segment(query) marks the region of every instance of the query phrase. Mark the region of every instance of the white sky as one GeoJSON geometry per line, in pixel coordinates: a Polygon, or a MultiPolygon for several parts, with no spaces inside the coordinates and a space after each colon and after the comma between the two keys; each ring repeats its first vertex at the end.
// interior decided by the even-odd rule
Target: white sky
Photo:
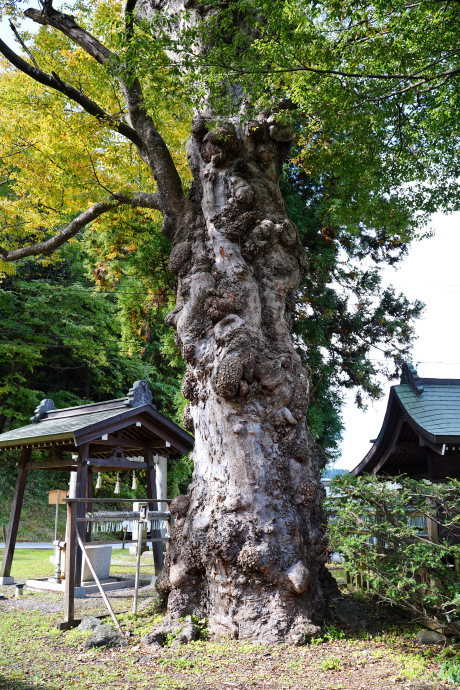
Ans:
{"type": "MultiPolygon", "coordinates": [[[[411,300],[418,298],[427,305],[423,315],[416,323],[417,340],[414,347],[412,361],[420,377],[435,378],[460,378],[460,318],[457,323],[460,310],[460,212],[449,216],[438,214],[433,216],[431,225],[435,233],[433,237],[414,243],[407,257],[397,270],[388,267],[384,274],[384,284],[392,284],[398,292],[402,292],[411,300]]],[[[390,386],[398,382],[387,383],[385,397],[376,403],[370,404],[367,411],[358,410],[351,394],[343,410],[343,419],[345,427],[341,458],[335,464],[336,468],[351,469],[361,461],[371,447],[369,440],[377,437],[383,422],[390,386]]]]}
{"type": "MultiPolygon", "coordinates": [[[[402,292],[411,300],[418,298],[426,304],[424,315],[416,324],[417,340],[414,347],[412,361],[421,377],[460,378],[460,324],[457,320],[460,304],[460,213],[449,216],[437,214],[432,218],[433,237],[414,244],[408,256],[397,269],[387,268],[383,275],[384,284],[392,284],[398,292],[402,292]]],[[[359,410],[354,403],[354,393],[349,394],[343,410],[343,419],[345,427],[341,457],[336,463],[337,468],[352,469],[361,461],[371,446],[369,440],[377,437],[382,425],[387,403],[389,389],[391,384],[385,386],[385,395],[379,402],[369,404],[367,411],[359,410]]],[[[4,20],[0,25],[0,36],[14,49],[19,50],[7,24],[4,20]]],[[[25,19],[22,27],[33,31],[37,25],[25,19]]],[[[56,1],[54,6],[59,7],[63,2],[56,1]]]]}

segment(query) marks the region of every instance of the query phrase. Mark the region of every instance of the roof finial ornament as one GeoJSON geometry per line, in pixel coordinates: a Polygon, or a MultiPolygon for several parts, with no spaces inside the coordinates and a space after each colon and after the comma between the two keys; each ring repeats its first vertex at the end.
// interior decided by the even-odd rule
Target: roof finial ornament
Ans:
{"type": "Polygon", "coordinates": [[[419,395],[424,392],[424,387],[420,385],[420,379],[414,366],[410,363],[404,362],[402,366],[401,384],[408,384],[413,392],[417,395],[419,395]]]}
{"type": "Polygon", "coordinates": [[[47,412],[51,411],[56,409],[54,403],[52,399],[43,399],[40,403],[36,408],[34,412],[34,416],[30,418],[30,422],[37,422],[46,416],[47,412]]]}
{"type": "Polygon", "coordinates": [[[127,397],[127,405],[133,407],[149,404],[153,406],[156,410],[156,406],[152,403],[153,397],[148,384],[147,380],[139,380],[134,383],[132,387],[129,391],[127,397]]]}

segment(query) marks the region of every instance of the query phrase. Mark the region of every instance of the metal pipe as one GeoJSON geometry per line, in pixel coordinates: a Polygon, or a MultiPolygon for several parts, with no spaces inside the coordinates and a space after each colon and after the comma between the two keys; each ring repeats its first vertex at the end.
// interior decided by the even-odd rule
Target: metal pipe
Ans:
{"type": "Polygon", "coordinates": [[[133,615],[136,616],[137,612],[138,592],[139,586],[140,560],[142,548],[142,533],[143,531],[142,526],[146,519],[147,512],[146,507],[141,507],[140,513],[140,517],[138,525],[137,555],[136,564],[135,587],[134,599],[133,608],[133,615]]]}
{"type": "MultiPolygon", "coordinates": [[[[115,498],[117,499],[109,498],[102,498],[94,497],[78,498],[70,497],[66,499],[66,502],[80,502],[84,501],[88,503],[132,503],[140,501],[146,501],[149,499],[129,499],[115,498]]],[[[167,503],[172,501],[172,498],[166,498],[164,499],[155,499],[155,502],[160,503],[167,503]]]]}
{"type": "Polygon", "coordinates": [[[55,582],[60,585],[61,582],[61,547],[60,543],[57,539],[54,541],[55,551],[55,582]]]}

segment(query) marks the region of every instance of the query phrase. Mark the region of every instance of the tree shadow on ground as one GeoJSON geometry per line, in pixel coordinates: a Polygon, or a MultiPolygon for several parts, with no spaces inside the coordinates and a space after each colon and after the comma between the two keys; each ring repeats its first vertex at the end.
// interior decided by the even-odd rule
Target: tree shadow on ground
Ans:
{"type": "MultiPolygon", "coordinates": [[[[9,679],[0,673],[0,686],[1,690],[37,690],[37,684],[30,684],[19,679],[9,679]]],[[[46,685],[40,684],[39,687],[43,690],[56,690],[50,685],[46,685]]]]}

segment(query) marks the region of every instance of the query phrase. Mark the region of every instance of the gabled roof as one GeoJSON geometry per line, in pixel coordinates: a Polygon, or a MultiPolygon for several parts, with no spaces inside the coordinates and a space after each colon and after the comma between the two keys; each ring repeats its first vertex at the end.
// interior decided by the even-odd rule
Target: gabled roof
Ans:
{"type": "Polygon", "coordinates": [[[395,386],[394,390],[408,418],[412,419],[415,426],[425,434],[435,443],[452,442],[452,437],[460,440],[460,380],[420,379],[424,389],[422,393],[417,395],[407,384],[395,386]]]}
{"type": "MultiPolygon", "coordinates": [[[[56,409],[52,400],[44,400],[37,408],[31,424],[0,434],[0,448],[16,448],[27,446],[38,448],[53,445],[78,447],[84,443],[96,441],[103,436],[124,429],[133,442],[134,449],[139,442],[146,442],[153,439],[163,440],[165,445],[181,453],[187,454],[192,450],[194,442],[193,437],[156,410],[155,406],[152,402],[152,395],[145,381],[137,381],[125,398],[74,407],[56,409]]],[[[96,455],[103,456],[103,450],[96,455]]]]}
{"type": "Polygon", "coordinates": [[[453,444],[460,444],[460,379],[419,378],[414,368],[410,365],[404,364],[401,384],[391,387],[385,418],[379,435],[372,447],[360,464],[352,470],[352,474],[357,475],[363,472],[375,472],[382,469],[390,454],[402,453],[404,439],[401,444],[403,424],[406,426],[407,445],[409,445],[409,431],[420,447],[427,446],[440,455],[444,455],[446,446],[453,444]]]}

